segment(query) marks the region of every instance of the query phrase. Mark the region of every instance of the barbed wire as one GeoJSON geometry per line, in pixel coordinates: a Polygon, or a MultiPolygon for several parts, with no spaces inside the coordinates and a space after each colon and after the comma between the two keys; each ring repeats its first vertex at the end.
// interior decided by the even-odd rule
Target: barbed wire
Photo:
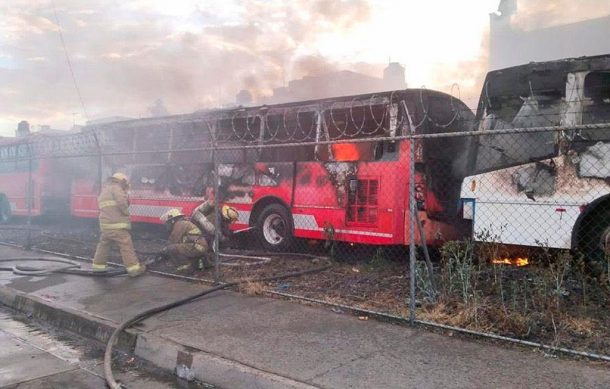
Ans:
{"type": "MultiPolygon", "coordinates": [[[[76,158],[108,156],[121,156],[155,154],[180,153],[214,151],[247,150],[284,148],[293,148],[324,145],[343,144],[348,140],[342,139],[335,140],[315,140],[303,142],[275,143],[257,145],[247,144],[210,144],[206,146],[194,147],[149,149],[121,151],[105,150],[99,148],[85,152],[81,150],[70,153],[58,153],[27,155],[6,155],[0,152],[0,163],[23,161],[33,159],[76,158]]],[[[468,137],[490,137],[508,135],[543,133],[551,133],[564,134],[568,132],[577,132],[587,130],[599,131],[610,130],[610,122],[604,123],[569,126],[549,126],[513,128],[494,130],[463,131],[430,133],[425,134],[408,132],[404,135],[368,137],[349,139],[349,143],[394,142],[400,141],[468,137]]],[[[26,142],[12,146],[24,146],[24,151],[28,147],[32,147],[32,143],[26,142]]],[[[32,150],[37,150],[34,144],[32,150]]]]}
{"type": "MultiPolygon", "coordinates": [[[[63,135],[31,135],[25,142],[29,143],[35,156],[59,156],[72,154],[126,152],[124,153],[212,150],[220,146],[238,148],[255,145],[257,149],[273,143],[287,146],[350,142],[362,139],[373,141],[413,139],[411,133],[403,139],[405,129],[426,134],[436,134],[440,137],[455,136],[456,131],[483,135],[485,120],[492,119],[492,134],[499,135],[504,130],[530,133],[532,128],[571,130],[593,129],[585,125],[569,127],[564,122],[562,108],[563,100],[559,97],[556,108],[539,110],[534,90],[529,88],[534,100],[510,105],[513,113],[495,112],[489,105],[490,111],[480,112],[478,117],[459,99],[451,95],[422,88],[345,98],[329,99],[305,104],[299,103],[248,108],[241,108],[160,118],[151,118],[86,127],[82,132],[63,135]],[[432,104],[435,99],[441,102],[432,104]],[[522,125],[527,119],[527,126],[522,125]]],[[[584,116],[601,112],[594,110],[589,98],[570,98],[569,103],[578,107],[574,112],[584,116]]],[[[491,104],[488,93],[484,92],[486,99],[483,103],[491,104]]],[[[610,103],[603,100],[601,113],[610,103]]],[[[21,142],[17,139],[4,145],[21,142]]],[[[505,99],[517,97],[505,95],[505,99]]]]}

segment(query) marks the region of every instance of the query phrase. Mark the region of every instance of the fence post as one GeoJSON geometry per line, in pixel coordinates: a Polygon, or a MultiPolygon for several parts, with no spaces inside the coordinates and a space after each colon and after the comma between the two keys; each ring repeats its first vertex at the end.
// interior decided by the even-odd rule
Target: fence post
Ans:
{"type": "Polygon", "coordinates": [[[32,151],[31,143],[27,143],[28,163],[28,173],[27,196],[27,208],[28,212],[27,225],[27,236],[26,241],[25,248],[29,250],[32,246],[32,211],[34,198],[33,197],[33,149],[32,151]]]}
{"type": "Polygon", "coordinates": [[[417,210],[415,188],[415,139],[411,138],[409,141],[409,265],[410,287],[409,296],[409,321],[411,325],[413,325],[416,317],[415,311],[416,307],[416,277],[415,273],[416,269],[416,249],[415,245],[416,215],[417,210]]]}
{"type": "Polygon", "coordinates": [[[103,183],[103,160],[102,147],[100,143],[99,139],[95,130],[92,131],[92,132],[98,154],[97,163],[97,174],[98,172],[97,182],[99,186],[100,191],[103,183]]]}
{"type": "Polygon", "coordinates": [[[219,254],[220,247],[219,243],[220,243],[221,226],[219,194],[220,181],[219,170],[219,165],[217,161],[217,156],[216,143],[213,152],[214,174],[214,205],[215,229],[213,246],[214,258],[214,280],[218,283],[221,281],[219,263],[220,265],[220,252],[219,254]]]}

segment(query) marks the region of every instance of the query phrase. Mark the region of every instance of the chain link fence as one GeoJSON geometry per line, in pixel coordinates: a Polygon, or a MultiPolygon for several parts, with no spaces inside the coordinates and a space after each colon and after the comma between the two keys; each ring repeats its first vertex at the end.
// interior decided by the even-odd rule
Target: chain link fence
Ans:
{"type": "Polygon", "coordinates": [[[419,89],[256,108],[238,108],[91,126],[70,135],[34,135],[0,142],[0,241],[90,257],[97,242],[97,197],[107,178],[117,171],[128,175],[132,234],[139,258],[158,271],[217,282],[274,275],[333,263],[331,269],[306,278],[283,282],[245,285],[244,293],[269,293],[331,304],[410,320],[436,323],[609,353],[605,332],[610,327],[607,312],[610,295],[608,247],[610,240],[610,113],[610,99],[606,89],[591,97],[581,88],[572,90],[576,97],[529,86],[524,100],[522,91],[499,95],[487,90],[476,115],[462,101],[444,93],[419,89]],[[173,243],[203,246],[204,254],[195,256],[189,248],[161,260],[158,256],[170,236],[159,217],[176,208],[200,230],[173,243]],[[236,211],[237,217],[229,224],[227,206],[236,211]]]}

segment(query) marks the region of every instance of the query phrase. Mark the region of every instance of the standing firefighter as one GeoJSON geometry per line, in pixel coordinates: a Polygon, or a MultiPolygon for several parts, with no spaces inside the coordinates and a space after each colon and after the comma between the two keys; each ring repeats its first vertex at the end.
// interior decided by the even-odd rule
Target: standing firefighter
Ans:
{"type": "Polygon", "coordinates": [[[198,267],[202,268],[209,266],[209,262],[206,257],[209,250],[207,242],[198,226],[186,218],[184,214],[178,209],[171,209],[159,218],[165,224],[170,232],[169,240],[169,244],[163,248],[161,252],[163,256],[173,256],[196,260],[199,262],[198,267]]]}
{"type": "Polygon", "coordinates": [[[114,245],[118,246],[123,262],[130,277],[135,277],[144,273],[146,269],[145,265],[141,264],[137,258],[129,231],[131,227],[129,219],[129,204],[127,190],[129,187],[127,176],[122,173],[116,173],[111,176],[103,187],[98,199],[100,231],[100,240],[97,247],[93,262],[93,271],[105,271],[107,267],[107,262],[112,246],[114,245]]]}

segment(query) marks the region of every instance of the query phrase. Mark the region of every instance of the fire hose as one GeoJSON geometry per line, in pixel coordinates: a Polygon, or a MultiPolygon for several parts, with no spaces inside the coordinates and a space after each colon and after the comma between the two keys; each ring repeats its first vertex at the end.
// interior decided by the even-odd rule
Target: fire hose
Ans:
{"type": "Polygon", "coordinates": [[[11,258],[4,258],[0,259],[0,263],[11,262],[18,262],[31,261],[60,264],[61,266],[54,268],[50,268],[30,266],[26,266],[21,264],[17,264],[12,266],[0,266],[0,271],[12,271],[15,275],[32,276],[37,276],[48,275],[54,273],[58,273],[98,277],[111,277],[126,274],[126,270],[121,268],[114,270],[109,270],[101,272],[93,272],[95,271],[81,269],[80,263],[72,260],[60,258],[30,257],[15,257],[11,258]]]}
{"type": "Polygon", "coordinates": [[[112,370],[112,349],[122,331],[135,324],[145,319],[154,315],[183,305],[217,291],[233,287],[244,283],[253,282],[264,282],[300,276],[323,271],[331,267],[330,263],[316,268],[299,271],[276,276],[263,277],[221,284],[180,299],[146,310],[122,322],[116,330],[111,335],[107,343],[104,356],[104,373],[108,386],[113,389],[126,388],[123,384],[115,380],[112,370]]]}
{"type": "MultiPolygon", "coordinates": [[[[104,374],[108,386],[113,389],[126,388],[123,384],[115,380],[112,370],[112,353],[113,347],[122,331],[139,322],[154,315],[188,303],[214,292],[250,282],[265,282],[300,276],[324,271],[332,266],[326,257],[305,256],[327,260],[326,264],[315,268],[298,271],[275,276],[263,277],[221,284],[182,298],[144,311],[122,322],[111,335],[107,343],[104,356],[104,374]]],[[[40,276],[56,273],[71,274],[84,276],[111,277],[126,274],[125,269],[97,272],[81,269],[81,264],[72,260],[61,258],[29,257],[0,258],[0,263],[13,262],[17,261],[22,263],[11,266],[0,266],[0,271],[11,271],[15,274],[26,276],[40,276]],[[53,268],[47,268],[40,266],[28,266],[21,264],[25,261],[31,261],[60,264],[60,266],[53,268]]],[[[255,258],[254,254],[242,257],[255,258]]]]}

